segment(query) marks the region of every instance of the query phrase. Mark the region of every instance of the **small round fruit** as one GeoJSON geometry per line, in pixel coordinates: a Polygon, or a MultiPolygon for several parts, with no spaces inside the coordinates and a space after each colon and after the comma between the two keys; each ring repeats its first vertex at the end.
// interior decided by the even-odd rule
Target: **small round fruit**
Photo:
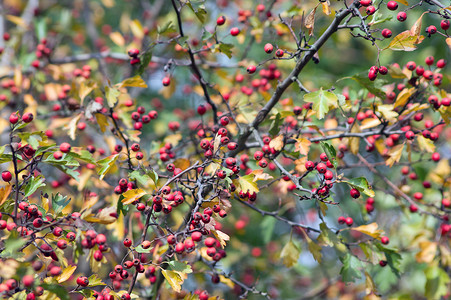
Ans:
{"type": "Polygon", "coordinates": [[[348,226],[352,226],[353,224],[353,219],[351,217],[347,217],[345,220],[345,222],[348,226]]]}
{"type": "Polygon", "coordinates": [[[171,82],[171,81],[170,77],[164,77],[162,81],[163,86],[169,86],[171,82]]]}
{"type": "Polygon", "coordinates": [[[372,15],[376,12],[376,8],[373,6],[369,6],[366,8],[366,12],[368,16],[372,15]]]}
{"type": "Polygon", "coordinates": [[[60,151],[64,153],[66,153],[70,152],[71,148],[71,145],[68,143],[65,142],[61,144],[60,147],[60,151]]]}
{"type": "Polygon", "coordinates": [[[22,120],[26,123],[30,123],[34,118],[33,114],[31,113],[26,113],[22,116],[22,120]]]}
{"type": "Polygon", "coordinates": [[[450,21],[448,20],[442,20],[440,23],[441,28],[444,30],[445,30],[449,29],[450,25],[450,21]]]}
{"type": "Polygon", "coordinates": [[[264,47],[264,51],[269,54],[272,53],[274,48],[272,44],[271,43],[267,43],[264,47]]]}
{"type": "Polygon", "coordinates": [[[131,247],[132,243],[132,241],[130,239],[126,238],[123,242],[124,246],[128,248],[131,247]]]}
{"type": "Polygon", "coordinates": [[[381,239],[381,243],[385,245],[389,244],[389,238],[385,236],[382,236],[381,239]]]}
{"type": "Polygon", "coordinates": [[[397,15],[397,20],[401,22],[403,22],[407,19],[407,15],[406,12],[401,11],[401,13],[400,11],[397,15]]]}
{"type": "Polygon", "coordinates": [[[216,22],[218,26],[221,26],[225,24],[226,20],[227,19],[223,16],[219,16],[221,17],[218,17],[216,22]]]}
{"type": "Polygon", "coordinates": [[[360,197],[360,193],[359,190],[358,190],[354,188],[350,190],[350,193],[351,197],[355,199],[360,197]]]}
{"type": "Polygon", "coordinates": [[[78,277],[76,281],[79,286],[85,287],[89,285],[89,281],[87,277],[83,276],[79,276],[81,277],[78,277]]]}
{"type": "Polygon", "coordinates": [[[386,28],[381,31],[383,32],[381,32],[383,37],[386,38],[390,38],[392,35],[392,31],[389,29],[386,28]]]}
{"type": "Polygon", "coordinates": [[[284,51],[282,49],[278,49],[275,53],[276,56],[278,57],[282,57],[284,55],[284,51]]]}
{"type": "Polygon", "coordinates": [[[9,120],[11,124],[15,124],[19,121],[19,117],[16,113],[12,113],[9,118],[9,120]]]}
{"type": "Polygon", "coordinates": [[[233,36],[237,36],[240,32],[240,29],[236,27],[234,27],[230,30],[230,34],[233,36]]]}
{"type": "Polygon", "coordinates": [[[391,2],[390,0],[387,4],[387,7],[388,9],[393,11],[397,9],[398,7],[398,5],[396,1],[391,0],[391,2]]]}
{"type": "Polygon", "coordinates": [[[247,70],[248,73],[251,74],[255,73],[256,69],[256,66],[252,65],[248,67],[247,70]]]}
{"type": "Polygon", "coordinates": [[[3,181],[8,182],[10,182],[12,179],[12,174],[8,171],[3,171],[2,173],[2,177],[3,181]]]}

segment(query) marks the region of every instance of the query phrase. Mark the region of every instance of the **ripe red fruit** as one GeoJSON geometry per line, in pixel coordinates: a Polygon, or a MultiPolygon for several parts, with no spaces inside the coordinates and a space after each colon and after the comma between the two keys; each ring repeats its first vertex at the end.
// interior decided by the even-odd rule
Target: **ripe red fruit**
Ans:
{"type": "Polygon", "coordinates": [[[205,114],[207,109],[206,108],[205,106],[201,104],[201,105],[198,106],[197,111],[199,115],[203,115],[205,114]]]}
{"type": "Polygon", "coordinates": [[[65,142],[61,144],[60,147],[60,151],[64,153],[66,153],[70,152],[71,148],[71,145],[68,143],[65,142]]]}
{"type": "Polygon", "coordinates": [[[224,23],[225,25],[226,19],[224,16],[219,16],[221,17],[218,17],[216,22],[218,26],[222,26],[224,23]]]}
{"type": "Polygon", "coordinates": [[[26,123],[30,123],[33,119],[34,117],[32,113],[26,113],[22,116],[22,120],[26,123]]]}
{"type": "Polygon", "coordinates": [[[345,220],[345,222],[348,226],[352,226],[353,224],[353,219],[351,217],[347,217],[345,220]]]}
{"type": "Polygon", "coordinates": [[[406,65],[406,67],[407,69],[412,71],[415,70],[416,66],[416,63],[412,61],[409,61],[406,65]]]}
{"type": "Polygon", "coordinates": [[[180,254],[184,252],[185,248],[185,247],[184,243],[180,242],[176,245],[175,250],[176,252],[180,254]]]}
{"type": "Polygon", "coordinates": [[[418,211],[418,207],[416,205],[412,204],[409,206],[409,210],[413,213],[417,212],[418,211]]]}
{"type": "Polygon", "coordinates": [[[389,238],[385,236],[382,236],[381,239],[381,243],[385,245],[387,245],[389,242],[389,238]]]}
{"type": "Polygon", "coordinates": [[[448,20],[442,20],[440,24],[441,28],[444,30],[445,30],[449,29],[450,25],[450,21],[448,20]]]}
{"type": "Polygon", "coordinates": [[[415,134],[414,132],[409,130],[410,131],[407,131],[405,135],[408,140],[413,140],[415,138],[415,134]]]}
{"type": "Polygon", "coordinates": [[[132,241],[130,239],[126,238],[123,242],[124,246],[128,248],[131,247],[132,243],[132,241]]]}
{"type": "Polygon", "coordinates": [[[426,28],[426,32],[430,35],[435,34],[437,32],[437,28],[433,25],[431,25],[426,28]]]}
{"type": "Polygon", "coordinates": [[[355,199],[360,197],[360,193],[359,190],[358,190],[354,188],[350,190],[350,194],[352,198],[356,198],[355,199]]]}
{"type": "Polygon", "coordinates": [[[402,11],[403,12],[399,12],[397,15],[397,20],[401,22],[403,22],[407,19],[407,15],[406,13],[402,11]]]}
{"type": "Polygon", "coordinates": [[[260,151],[256,151],[254,154],[254,159],[258,161],[260,161],[263,157],[264,154],[262,154],[264,153],[260,151]]]}
{"type": "Polygon", "coordinates": [[[214,247],[215,243],[216,245],[216,241],[213,237],[209,237],[205,239],[205,242],[204,242],[207,247],[214,247]]]}
{"type": "Polygon", "coordinates": [[[55,227],[52,232],[53,234],[54,235],[58,237],[62,235],[63,231],[64,230],[60,227],[55,227]]]}
{"type": "Polygon", "coordinates": [[[138,49],[134,48],[133,48],[129,50],[128,53],[129,56],[132,57],[136,58],[139,55],[140,51],[138,49]]]}
{"type": "Polygon", "coordinates": [[[170,77],[164,77],[162,81],[163,86],[169,86],[171,82],[171,81],[170,77]]]}
{"type": "Polygon", "coordinates": [[[177,240],[175,236],[173,235],[169,235],[167,238],[167,240],[168,244],[173,245],[175,244],[177,240]]]}
{"type": "Polygon", "coordinates": [[[434,57],[432,56],[428,56],[427,58],[426,56],[425,63],[430,66],[434,63],[434,57]]]}
{"type": "Polygon", "coordinates": [[[374,70],[370,70],[368,74],[368,76],[369,80],[374,81],[377,77],[377,72],[374,70]]]}
{"type": "Polygon", "coordinates": [[[15,124],[19,121],[19,117],[16,113],[12,113],[9,118],[9,120],[11,124],[15,124]]]}
{"type": "Polygon", "coordinates": [[[252,65],[248,67],[247,70],[248,73],[251,74],[255,73],[256,69],[256,66],[252,65]]]}
{"type": "Polygon", "coordinates": [[[441,102],[441,106],[442,105],[447,107],[451,105],[451,98],[442,98],[441,102]]]}
{"type": "Polygon", "coordinates": [[[236,27],[234,27],[230,30],[230,34],[233,36],[237,36],[240,32],[240,29],[236,27]]]}
{"type": "Polygon", "coordinates": [[[25,287],[29,287],[33,286],[34,282],[34,276],[32,275],[26,275],[22,277],[22,281],[25,287]]]}
{"type": "Polygon", "coordinates": [[[379,73],[382,75],[386,75],[388,72],[388,68],[384,66],[380,66],[382,67],[379,67],[379,73]]]}
{"type": "Polygon", "coordinates": [[[81,287],[85,287],[89,285],[89,281],[87,277],[83,276],[79,276],[81,277],[78,277],[76,281],[78,285],[83,286],[81,287]]]}
{"type": "Polygon", "coordinates": [[[342,216],[338,217],[338,223],[340,224],[344,224],[346,222],[346,218],[342,216]]]}
{"type": "Polygon", "coordinates": [[[369,6],[366,8],[366,12],[368,16],[372,15],[376,12],[376,8],[373,6],[369,6]]]}
{"type": "Polygon", "coordinates": [[[361,0],[359,1],[360,5],[361,5],[365,7],[368,6],[372,4],[372,0],[361,0]]]}
{"type": "Polygon", "coordinates": [[[379,264],[381,267],[385,267],[387,265],[387,261],[383,260],[381,260],[380,259],[379,264]]]}
{"type": "Polygon", "coordinates": [[[390,0],[387,4],[387,7],[388,9],[393,11],[397,9],[398,7],[398,5],[396,1],[391,0],[391,2],[390,0]]]}
{"type": "Polygon", "coordinates": [[[206,291],[202,291],[199,295],[199,300],[208,300],[209,296],[208,292],[206,291]]]}
{"type": "Polygon", "coordinates": [[[67,244],[66,240],[59,240],[57,243],[57,247],[60,249],[64,249],[67,248],[67,244]]]}
{"type": "Polygon", "coordinates": [[[202,233],[198,231],[196,231],[192,233],[191,236],[192,240],[196,242],[198,242],[202,240],[202,233]]]}
{"type": "Polygon", "coordinates": [[[276,56],[278,57],[282,57],[284,55],[284,51],[282,49],[278,49],[275,53],[276,56]]]}
{"type": "Polygon", "coordinates": [[[386,29],[383,29],[381,33],[384,38],[390,38],[392,35],[392,31],[390,29],[384,28],[386,29]]]}
{"type": "Polygon", "coordinates": [[[317,170],[320,174],[324,174],[326,172],[327,168],[326,164],[322,163],[319,163],[316,168],[317,170]]]}
{"type": "Polygon", "coordinates": [[[437,61],[437,65],[436,63],[437,68],[444,68],[446,65],[446,61],[443,59],[441,59],[437,61]]]}
{"type": "Polygon", "coordinates": [[[274,48],[272,44],[268,43],[264,46],[264,51],[269,54],[272,53],[274,48]]]}
{"type": "Polygon", "coordinates": [[[61,274],[62,272],[62,271],[61,267],[57,266],[53,266],[50,270],[49,272],[51,276],[57,276],[61,274]]]}
{"type": "Polygon", "coordinates": [[[10,182],[12,179],[12,174],[8,171],[3,171],[2,173],[2,177],[3,181],[8,182],[10,182]]]}
{"type": "Polygon", "coordinates": [[[433,161],[438,162],[440,159],[440,154],[438,152],[434,152],[436,153],[433,153],[431,157],[433,161]]]}

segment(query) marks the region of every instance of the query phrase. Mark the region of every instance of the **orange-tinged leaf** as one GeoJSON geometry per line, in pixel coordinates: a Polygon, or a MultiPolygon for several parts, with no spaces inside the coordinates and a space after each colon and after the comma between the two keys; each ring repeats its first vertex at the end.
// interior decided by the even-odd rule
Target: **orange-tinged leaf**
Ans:
{"type": "Polygon", "coordinates": [[[247,192],[247,191],[251,194],[255,192],[256,193],[258,193],[259,190],[256,182],[253,181],[255,175],[253,174],[247,174],[249,175],[241,176],[238,179],[238,181],[240,188],[243,192],[247,192]]]}
{"type": "Polygon", "coordinates": [[[122,194],[122,196],[125,198],[121,200],[123,204],[130,204],[143,196],[147,194],[144,190],[137,188],[139,189],[135,189],[129,190],[122,194]]]}
{"type": "Polygon", "coordinates": [[[366,119],[365,119],[361,122],[360,129],[361,130],[369,129],[377,126],[381,124],[381,121],[379,119],[375,118],[368,118],[366,119]]]}
{"type": "Polygon", "coordinates": [[[12,185],[8,184],[8,185],[1,188],[0,189],[0,206],[7,200],[9,195],[10,195],[12,189],[12,185]]]}
{"type": "MultiPolygon", "coordinates": [[[[354,155],[358,153],[359,149],[360,139],[359,137],[351,137],[348,139],[348,143],[349,149],[354,155]]],[[[359,127],[355,125],[354,125],[351,130],[351,133],[359,133],[361,132],[359,127]]]]}
{"type": "Polygon", "coordinates": [[[174,161],[174,164],[176,168],[180,168],[182,171],[186,169],[190,166],[190,161],[188,159],[184,158],[179,158],[174,161]]]}
{"type": "Polygon", "coordinates": [[[356,227],[350,228],[350,230],[358,231],[365,234],[377,239],[381,239],[380,238],[383,233],[383,230],[378,229],[378,224],[375,222],[367,225],[363,225],[356,227]]]}
{"type": "Polygon", "coordinates": [[[416,254],[416,259],[418,263],[431,263],[434,259],[436,255],[437,251],[437,243],[435,242],[427,241],[423,241],[419,243],[419,246],[421,250],[416,254]]]}
{"type": "Polygon", "coordinates": [[[284,144],[284,139],[283,135],[280,135],[275,138],[271,140],[269,146],[277,151],[279,151],[283,148],[284,144]]]}
{"type": "Polygon", "coordinates": [[[263,169],[257,169],[253,171],[250,173],[255,175],[255,176],[253,180],[255,182],[259,180],[264,180],[273,179],[273,176],[270,175],[266,173],[265,174],[263,169]]]}
{"type": "Polygon", "coordinates": [[[57,282],[60,283],[67,281],[70,277],[75,271],[77,267],[78,266],[70,266],[70,265],[66,267],[59,276],[56,277],[57,282]]]}
{"type": "Polygon", "coordinates": [[[327,15],[330,15],[331,13],[330,6],[330,2],[331,1],[327,0],[323,2],[321,2],[322,6],[323,13],[327,15]]]}
{"type": "Polygon", "coordinates": [[[85,83],[87,82],[81,82],[80,86],[78,91],[79,91],[80,102],[83,103],[84,98],[91,93],[94,88],[96,88],[96,84],[95,82],[91,82],[85,83]]]}
{"type": "Polygon", "coordinates": [[[307,29],[309,29],[309,35],[312,36],[313,34],[315,18],[316,8],[317,10],[318,5],[317,4],[307,16],[305,20],[304,24],[307,29]]]}
{"type": "Polygon", "coordinates": [[[413,51],[416,49],[416,45],[421,43],[423,41],[424,37],[425,36],[418,35],[420,36],[412,35],[412,34],[410,30],[409,30],[402,32],[393,38],[393,39],[390,43],[385,49],[389,49],[397,51],[413,51]]]}
{"type": "Polygon", "coordinates": [[[448,46],[451,51],[451,37],[447,37],[449,38],[445,38],[447,39],[445,40],[447,45],[448,45],[448,46]]]}
{"type": "Polygon", "coordinates": [[[309,149],[310,149],[311,141],[305,138],[299,138],[295,141],[297,141],[295,145],[295,151],[299,151],[302,155],[308,155],[309,149]]]}
{"type": "Polygon", "coordinates": [[[385,162],[387,166],[392,167],[394,163],[397,163],[401,159],[405,143],[394,147],[388,152],[389,157],[385,162]]]}
{"type": "Polygon", "coordinates": [[[11,15],[6,15],[6,19],[15,24],[23,28],[27,29],[27,23],[21,18],[17,16],[11,15]]]}
{"type": "Polygon", "coordinates": [[[211,231],[216,238],[220,243],[222,248],[224,248],[226,245],[226,241],[229,241],[230,239],[229,235],[219,230],[211,230],[211,231]]]}
{"type": "Polygon", "coordinates": [[[125,40],[121,33],[117,32],[114,32],[110,33],[110,39],[117,45],[121,47],[123,47],[125,44],[125,40]]]}
{"type": "Polygon", "coordinates": [[[404,106],[407,102],[410,96],[414,95],[412,94],[417,90],[413,87],[409,89],[406,88],[404,89],[399,93],[395,102],[394,105],[395,108],[400,106],[404,106]]]}
{"type": "Polygon", "coordinates": [[[421,34],[422,21],[422,17],[428,12],[424,12],[415,23],[410,30],[410,34],[413,36],[417,36],[415,37],[419,38],[421,34]]]}
{"type": "Polygon", "coordinates": [[[405,0],[394,0],[404,5],[408,6],[410,4],[405,0]]]}

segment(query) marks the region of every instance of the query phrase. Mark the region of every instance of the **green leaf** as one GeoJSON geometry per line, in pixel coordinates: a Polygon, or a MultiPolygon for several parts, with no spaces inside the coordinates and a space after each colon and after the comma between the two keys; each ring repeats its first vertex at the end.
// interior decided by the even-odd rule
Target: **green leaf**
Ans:
{"type": "Polygon", "coordinates": [[[348,253],[342,258],[342,260],[343,266],[340,271],[340,273],[342,276],[342,280],[345,282],[352,282],[356,279],[360,279],[361,277],[361,272],[358,268],[362,268],[362,264],[360,260],[354,256],[348,253]]]}
{"type": "Polygon", "coordinates": [[[151,248],[145,249],[141,246],[143,245],[140,245],[136,247],[135,248],[134,250],[139,253],[149,253],[154,250],[151,248]]]}
{"type": "Polygon", "coordinates": [[[376,96],[382,99],[386,99],[386,93],[382,90],[382,86],[386,84],[386,81],[381,79],[377,79],[374,81],[369,80],[367,76],[367,74],[358,74],[353,76],[350,78],[354,80],[358,83],[365,88],[371,93],[376,96]]]}
{"type": "Polygon", "coordinates": [[[69,294],[63,286],[56,283],[43,283],[39,285],[44,289],[56,295],[62,300],[70,300],[69,294]]]}
{"type": "Polygon", "coordinates": [[[251,194],[254,192],[258,193],[259,190],[256,182],[253,180],[255,176],[254,174],[247,174],[249,175],[241,176],[238,179],[238,180],[241,190],[245,192],[249,191],[250,195],[251,194]]]}
{"type": "Polygon", "coordinates": [[[151,61],[152,57],[152,52],[151,50],[147,50],[141,57],[141,62],[138,69],[137,73],[138,75],[142,75],[143,74],[145,70],[148,66],[151,61]]]}
{"type": "Polygon", "coordinates": [[[377,242],[376,246],[380,251],[384,252],[386,259],[388,265],[394,274],[398,277],[400,276],[399,272],[400,272],[399,268],[400,268],[402,258],[400,254],[394,249],[392,249],[385,247],[381,244],[377,242]]]}
{"type": "Polygon", "coordinates": [[[441,268],[437,266],[430,266],[425,269],[424,273],[426,274],[425,297],[428,299],[440,299],[444,296],[449,292],[448,287],[449,281],[450,283],[450,278],[446,271],[441,268]]]}
{"type": "Polygon", "coordinates": [[[175,31],[175,27],[172,21],[168,21],[162,26],[157,26],[157,32],[158,34],[162,34],[168,32],[168,31],[172,32],[175,31]]]}
{"type": "Polygon", "coordinates": [[[265,244],[266,244],[270,241],[274,231],[275,225],[277,221],[275,218],[264,218],[262,222],[260,224],[260,231],[262,234],[262,239],[264,243],[265,244]]]}
{"type": "Polygon", "coordinates": [[[193,7],[191,3],[192,2],[186,2],[187,6],[191,8],[191,9],[195,14],[197,18],[198,18],[201,23],[204,23],[206,20],[207,11],[205,9],[204,5],[200,5],[196,8],[193,7]]]}
{"type": "Polygon", "coordinates": [[[146,174],[141,174],[139,170],[132,171],[134,172],[129,173],[129,176],[130,180],[136,180],[139,184],[143,186],[147,186],[149,181],[149,180],[153,180],[146,174]]]}
{"type": "Polygon", "coordinates": [[[219,52],[223,53],[224,54],[229,58],[232,58],[232,50],[234,46],[233,44],[221,43],[220,43],[218,48],[217,48],[219,52]]]}
{"type": "Polygon", "coordinates": [[[290,238],[290,241],[285,245],[280,254],[280,258],[282,259],[285,266],[289,268],[293,266],[298,262],[301,251],[292,241],[290,238]]]}
{"type": "Polygon", "coordinates": [[[377,270],[376,274],[373,278],[379,291],[384,293],[392,291],[392,287],[397,283],[398,283],[398,279],[394,272],[393,272],[391,268],[383,267],[381,267],[378,265],[374,267],[378,269],[377,270]]]}
{"type": "Polygon", "coordinates": [[[67,156],[95,165],[97,165],[97,163],[94,158],[92,154],[88,151],[86,150],[82,150],[80,154],[73,152],[72,151],[67,153],[67,156]]]}
{"type": "Polygon", "coordinates": [[[336,169],[337,166],[336,155],[336,151],[334,147],[328,142],[321,142],[321,146],[323,150],[326,154],[329,160],[329,162],[330,160],[336,169]]]}
{"type": "Polygon", "coordinates": [[[47,23],[46,25],[47,18],[42,17],[44,18],[34,18],[35,22],[34,21],[35,25],[36,35],[39,41],[46,37],[47,35],[47,23]]]}
{"type": "Polygon", "coordinates": [[[55,214],[59,214],[69,203],[71,200],[71,198],[69,198],[66,196],[62,196],[62,195],[58,193],[55,195],[52,194],[52,207],[55,213],[55,214]]]}
{"type": "Polygon", "coordinates": [[[204,30],[202,34],[201,40],[204,41],[206,41],[213,37],[213,34],[207,30],[204,30]]]}
{"type": "Polygon", "coordinates": [[[318,119],[323,119],[328,112],[329,110],[329,106],[336,104],[337,100],[338,100],[337,95],[331,92],[325,91],[321,88],[318,91],[305,94],[303,98],[305,102],[312,102],[313,104],[313,110],[317,112],[316,113],[318,119]]]}
{"type": "Polygon", "coordinates": [[[176,261],[171,261],[167,263],[169,265],[167,269],[170,270],[180,273],[188,274],[193,272],[192,271],[191,266],[184,262],[176,261]]]}
{"type": "Polygon", "coordinates": [[[88,278],[89,282],[88,288],[89,287],[99,286],[102,285],[107,285],[96,275],[98,274],[94,274],[92,275],[88,278]]]}
{"type": "Polygon", "coordinates": [[[280,126],[283,122],[283,120],[280,113],[277,113],[276,117],[275,118],[272,122],[269,130],[269,134],[273,136],[277,135],[279,132],[280,128],[279,128],[280,126]]]}
{"type": "Polygon", "coordinates": [[[0,252],[0,257],[3,258],[12,258],[16,259],[21,257],[25,254],[23,253],[18,251],[21,247],[25,245],[26,241],[25,239],[19,237],[17,232],[12,232],[4,241],[4,247],[3,251],[0,252]]]}
{"type": "Polygon", "coordinates": [[[75,171],[78,169],[76,168],[72,169],[62,165],[55,165],[55,167],[56,167],[66,174],[70,176],[78,182],[79,180],[79,172],[75,171]]]}
{"type": "Polygon", "coordinates": [[[357,189],[361,192],[365,193],[366,195],[370,197],[374,197],[376,195],[375,194],[371,186],[365,177],[357,177],[359,178],[355,178],[347,180],[343,180],[342,182],[348,183],[348,184],[357,189]]]}
{"type": "Polygon", "coordinates": [[[40,175],[36,177],[32,176],[25,188],[24,193],[25,193],[24,198],[28,197],[34,193],[39,188],[46,185],[44,182],[45,180],[44,176],[40,175]]]}
{"type": "Polygon", "coordinates": [[[116,162],[119,156],[118,154],[115,154],[101,160],[97,162],[101,167],[98,172],[99,176],[100,175],[99,179],[102,180],[103,180],[104,176],[112,169],[116,162]]]}

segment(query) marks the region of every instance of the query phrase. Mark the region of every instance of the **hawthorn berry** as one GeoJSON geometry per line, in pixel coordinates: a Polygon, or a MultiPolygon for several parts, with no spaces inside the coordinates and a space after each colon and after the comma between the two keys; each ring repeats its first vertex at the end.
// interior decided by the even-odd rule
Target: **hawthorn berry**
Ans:
{"type": "Polygon", "coordinates": [[[390,0],[392,1],[388,1],[387,3],[387,7],[388,9],[393,11],[397,9],[398,7],[398,5],[396,1],[390,0]]]}
{"type": "Polygon", "coordinates": [[[79,276],[81,277],[78,277],[76,281],[79,286],[85,287],[89,285],[89,281],[87,277],[83,276],[79,276]]]}
{"type": "Polygon", "coordinates": [[[233,36],[237,36],[240,32],[240,29],[236,27],[234,27],[230,30],[230,34],[233,36]]]}
{"type": "Polygon", "coordinates": [[[351,197],[355,199],[360,197],[360,193],[359,190],[355,189],[357,188],[352,188],[350,191],[350,193],[351,197]]]}
{"type": "Polygon", "coordinates": [[[316,167],[317,171],[321,174],[324,174],[326,172],[327,168],[326,164],[322,163],[318,163],[316,167]]]}
{"type": "Polygon", "coordinates": [[[247,70],[248,73],[251,74],[255,73],[256,69],[256,66],[252,65],[248,67],[247,70]]]}
{"type": "Polygon", "coordinates": [[[281,49],[277,49],[275,53],[276,56],[280,58],[281,57],[283,57],[284,53],[285,52],[281,49]]]}
{"type": "Polygon", "coordinates": [[[401,13],[400,11],[397,15],[397,20],[401,22],[403,22],[407,19],[407,15],[406,12],[401,11],[401,13]]]}
{"type": "Polygon", "coordinates": [[[442,20],[440,23],[441,28],[444,30],[445,30],[449,29],[450,25],[450,21],[448,20],[442,20]]]}
{"type": "Polygon", "coordinates": [[[371,5],[366,8],[366,13],[368,16],[372,15],[376,12],[376,8],[373,6],[371,5]]]}
{"type": "Polygon", "coordinates": [[[218,17],[216,22],[218,26],[222,26],[224,23],[225,25],[226,19],[224,16],[219,16],[221,17],[218,17]]]}
{"type": "Polygon", "coordinates": [[[381,33],[384,38],[390,38],[392,35],[392,31],[390,29],[386,28],[384,29],[383,29],[381,33]]]}
{"type": "Polygon", "coordinates": [[[264,50],[265,52],[269,54],[272,53],[274,48],[272,44],[268,43],[266,45],[265,43],[264,50]]]}
{"type": "Polygon", "coordinates": [[[2,174],[2,180],[6,182],[10,182],[12,180],[12,176],[11,172],[7,171],[3,171],[2,174]]]}
{"type": "Polygon", "coordinates": [[[22,116],[22,120],[26,123],[30,123],[33,119],[34,117],[32,113],[26,113],[22,116]]]}

